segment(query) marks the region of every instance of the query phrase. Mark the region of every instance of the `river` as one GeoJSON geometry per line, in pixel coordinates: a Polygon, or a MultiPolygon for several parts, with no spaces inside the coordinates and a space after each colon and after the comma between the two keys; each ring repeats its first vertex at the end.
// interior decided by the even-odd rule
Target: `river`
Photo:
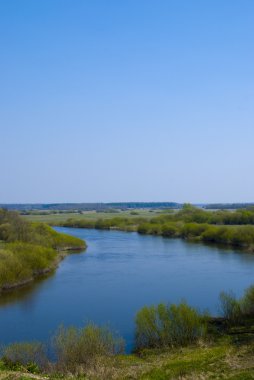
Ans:
{"type": "Polygon", "coordinates": [[[254,282],[254,255],[230,249],[187,242],[180,239],[172,239],[115,231],[62,228],[58,227],[57,231],[64,232],[85,239],[88,245],[87,251],[81,253],[71,254],[62,261],[55,273],[28,286],[0,296],[0,325],[1,343],[34,340],[48,340],[59,324],[81,326],[90,321],[100,324],[107,324],[125,338],[128,352],[131,348],[133,343],[135,313],[143,306],[164,302],[178,302],[184,299],[192,305],[201,309],[207,309],[213,314],[218,314],[218,295],[223,290],[232,290],[237,296],[241,296],[244,289],[254,282]]]}

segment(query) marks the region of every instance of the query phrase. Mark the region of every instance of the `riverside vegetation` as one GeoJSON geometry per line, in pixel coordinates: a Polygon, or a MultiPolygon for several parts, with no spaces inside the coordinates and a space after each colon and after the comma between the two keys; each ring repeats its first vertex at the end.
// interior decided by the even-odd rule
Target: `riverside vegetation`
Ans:
{"type": "MultiPolygon", "coordinates": [[[[136,215],[135,218],[120,217],[93,220],[83,219],[74,219],[70,218],[57,224],[66,227],[90,228],[103,229],[117,229],[125,231],[136,231],[141,234],[149,234],[175,238],[182,238],[199,242],[223,244],[243,248],[252,252],[254,251],[254,207],[232,211],[221,210],[217,211],[207,211],[200,209],[186,203],[182,209],[176,212],[169,210],[158,216],[150,218],[143,218],[136,215]]],[[[55,225],[53,220],[51,224],[55,225]]]]}
{"type": "Polygon", "coordinates": [[[254,345],[254,286],[246,290],[242,298],[238,299],[229,293],[221,293],[220,302],[221,317],[213,318],[206,313],[202,313],[183,302],[179,304],[162,304],[142,308],[136,315],[135,324],[135,348],[133,354],[124,355],[124,341],[107,327],[99,327],[91,323],[82,328],[60,326],[48,344],[37,342],[15,343],[1,348],[0,373],[0,379],[59,379],[114,380],[134,379],[153,380],[186,379],[223,379],[246,380],[254,378],[254,363],[253,359],[254,345]]]}
{"type": "MultiPolygon", "coordinates": [[[[243,380],[254,379],[254,286],[245,291],[243,298],[237,299],[232,293],[220,293],[220,317],[214,318],[191,307],[184,302],[177,305],[165,304],[144,307],[137,313],[135,321],[135,341],[133,354],[124,355],[124,341],[107,327],[100,327],[91,323],[82,328],[60,326],[49,343],[34,342],[14,343],[1,348],[0,379],[18,379],[23,380],[31,378],[44,379],[65,379],[76,378],[89,380],[124,379],[162,380],[175,379],[226,379],[243,380]]],[[[168,237],[180,237],[191,240],[235,245],[253,252],[254,232],[253,209],[246,210],[209,212],[185,205],[183,209],[175,213],[169,211],[148,220],[135,215],[135,219],[119,217],[98,221],[70,220],[62,223],[63,226],[105,229],[118,229],[168,237]]],[[[22,223],[18,214],[1,211],[0,230],[3,250],[14,244],[31,244],[54,252],[53,264],[61,248],[72,247],[68,236],[58,234],[48,226],[38,223],[22,223]]],[[[15,257],[15,250],[8,250],[15,257]]],[[[27,260],[24,255],[21,260],[27,260]]]]}
{"type": "Polygon", "coordinates": [[[25,221],[16,212],[0,209],[0,292],[9,289],[22,285],[31,281],[36,277],[51,271],[56,267],[59,261],[64,255],[64,251],[70,250],[85,249],[85,242],[75,237],[59,233],[55,231],[50,227],[45,224],[25,221]]]}

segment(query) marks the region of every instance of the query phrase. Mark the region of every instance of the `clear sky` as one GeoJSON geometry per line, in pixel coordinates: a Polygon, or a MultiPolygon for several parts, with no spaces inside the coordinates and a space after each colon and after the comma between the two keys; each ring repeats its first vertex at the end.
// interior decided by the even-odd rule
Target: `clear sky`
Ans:
{"type": "Polygon", "coordinates": [[[0,202],[78,202],[137,201],[217,202],[246,202],[254,199],[254,0],[27,0],[0,0],[0,7],[0,202]]]}

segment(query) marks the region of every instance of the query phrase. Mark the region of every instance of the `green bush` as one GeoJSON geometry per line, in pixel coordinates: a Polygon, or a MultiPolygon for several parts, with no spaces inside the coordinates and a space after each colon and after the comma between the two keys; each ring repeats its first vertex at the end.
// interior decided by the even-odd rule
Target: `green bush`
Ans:
{"type": "Polygon", "coordinates": [[[70,218],[63,222],[57,222],[57,225],[61,225],[65,227],[83,228],[95,228],[96,221],[95,220],[83,219],[78,219],[80,220],[70,218]]]}
{"type": "Polygon", "coordinates": [[[38,342],[22,343],[14,343],[7,346],[2,349],[2,359],[5,365],[9,368],[14,369],[20,366],[24,366],[28,368],[32,372],[37,372],[38,369],[43,370],[47,365],[48,361],[45,347],[42,343],[38,342]]]}
{"type": "Polygon", "coordinates": [[[179,232],[179,228],[177,227],[176,223],[169,222],[163,225],[161,230],[162,232],[162,236],[169,237],[174,237],[178,236],[179,232]]]}
{"type": "Polygon", "coordinates": [[[246,289],[244,294],[241,300],[241,304],[242,312],[244,315],[250,316],[254,316],[254,286],[250,286],[250,287],[246,289]]]}
{"type": "Polygon", "coordinates": [[[189,223],[185,223],[187,224],[184,224],[181,230],[181,233],[182,237],[186,238],[190,238],[199,237],[206,231],[209,225],[207,224],[189,223]]]}
{"type": "Polygon", "coordinates": [[[240,322],[242,318],[242,315],[241,304],[236,298],[232,292],[227,293],[225,292],[221,292],[219,297],[220,301],[220,311],[223,317],[227,319],[230,323],[235,324],[240,322]]]}
{"type": "Polygon", "coordinates": [[[71,247],[75,249],[76,248],[85,248],[85,244],[84,240],[62,233],[60,233],[54,230],[49,226],[43,223],[31,223],[31,228],[33,232],[33,236],[31,238],[31,243],[37,244],[59,250],[63,249],[67,249],[71,247]]]}
{"type": "Polygon", "coordinates": [[[61,326],[53,339],[53,345],[57,360],[57,366],[60,370],[75,372],[79,366],[80,367],[87,368],[94,364],[94,363],[98,357],[109,356],[124,352],[124,344],[123,340],[113,335],[109,329],[105,327],[99,327],[89,323],[86,327],[80,329],[73,327],[66,328],[61,326]]]}
{"type": "Polygon", "coordinates": [[[200,315],[196,309],[189,306],[184,302],[183,302],[178,305],[172,304],[171,305],[159,304],[158,306],[144,307],[137,313],[136,320],[135,345],[135,349],[138,350],[145,348],[165,347],[184,346],[195,342],[200,338],[205,336],[207,327],[207,323],[206,318],[202,315],[200,315]]]}
{"type": "Polygon", "coordinates": [[[162,233],[162,226],[160,224],[154,223],[150,223],[146,222],[148,223],[141,223],[138,227],[138,232],[141,234],[146,234],[161,235],[162,233]]]}

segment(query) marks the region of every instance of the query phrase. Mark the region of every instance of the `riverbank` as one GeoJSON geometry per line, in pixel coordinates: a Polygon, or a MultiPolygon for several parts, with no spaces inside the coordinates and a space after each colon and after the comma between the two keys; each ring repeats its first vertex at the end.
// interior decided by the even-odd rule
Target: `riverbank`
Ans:
{"type": "MultiPolygon", "coordinates": [[[[114,215],[107,213],[94,213],[78,215],[66,214],[58,214],[61,216],[48,215],[46,220],[49,225],[78,228],[117,230],[129,232],[135,231],[141,234],[152,235],[156,235],[171,238],[181,238],[187,240],[212,244],[222,245],[254,253],[254,207],[250,207],[233,211],[221,210],[209,211],[186,204],[179,210],[162,210],[158,211],[150,210],[145,212],[142,210],[137,210],[127,213],[127,211],[114,215]]],[[[44,220],[44,215],[29,215],[29,218],[36,220],[44,220]]]]}
{"type": "Polygon", "coordinates": [[[47,274],[55,270],[68,251],[79,251],[86,249],[86,243],[81,239],[57,232],[47,225],[40,223],[33,223],[25,221],[16,213],[0,209],[0,292],[8,291],[28,284],[39,277],[47,274]]]}
{"type": "Polygon", "coordinates": [[[57,224],[61,227],[78,228],[105,230],[117,230],[127,232],[138,232],[139,234],[148,235],[160,236],[168,238],[181,238],[193,242],[199,242],[224,246],[232,248],[240,249],[247,252],[254,253],[254,225],[217,225],[205,223],[189,222],[185,222],[182,220],[168,222],[166,217],[151,218],[149,221],[117,218],[94,221],[84,220],[69,220],[57,224]]]}
{"type": "Polygon", "coordinates": [[[41,277],[43,277],[56,270],[59,264],[66,256],[70,250],[78,252],[79,251],[83,249],[75,247],[71,248],[69,247],[64,250],[58,252],[56,259],[52,263],[50,267],[40,270],[34,271],[32,277],[26,279],[22,281],[10,284],[4,284],[0,289],[0,294],[8,292],[13,290],[19,288],[23,287],[31,283],[41,277]]]}

